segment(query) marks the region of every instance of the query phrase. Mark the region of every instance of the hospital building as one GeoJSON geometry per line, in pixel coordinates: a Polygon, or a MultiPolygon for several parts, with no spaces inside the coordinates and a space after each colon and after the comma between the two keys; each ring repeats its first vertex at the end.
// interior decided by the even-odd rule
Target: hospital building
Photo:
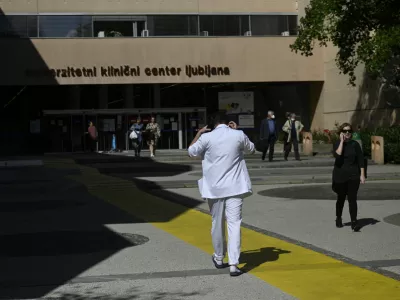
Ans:
{"type": "Polygon", "coordinates": [[[261,120],[265,118],[268,110],[274,110],[279,125],[284,122],[286,112],[295,112],[308,130],[332,129],[336,122],[350,121],[358,125],[374,122],[393,122],[393,108],[386,102],[396,103],[396,99],[376,94],[374,83],[368,82],[360,70],[358,86],[347,86],[348,78],[340,74],[335,64],[336,51],[333,47],[323,48],[316,47],[313,56],[307,57],[292,52],[289,47],[296,40],[298,24],[310,0],[35,0],[0,0],[0,95],[2,103],[1,128],[1,141],[3,149],[16,152],[33,148],[38,152],[80,152],[86,149],[85,133],[91,120],[99,131],[98,151],[109,150],[112,146],[112,137],[116,135],[117,149],[129,150],[128,128],[139,115],[145,124],[153,115],[161,127],[162,135],[158,147],[162,149],[186,149],[194,136],[197,128],[207,123],[207,115],[219,110],[225,110],[251,138],[257,139],[261,120]]]}

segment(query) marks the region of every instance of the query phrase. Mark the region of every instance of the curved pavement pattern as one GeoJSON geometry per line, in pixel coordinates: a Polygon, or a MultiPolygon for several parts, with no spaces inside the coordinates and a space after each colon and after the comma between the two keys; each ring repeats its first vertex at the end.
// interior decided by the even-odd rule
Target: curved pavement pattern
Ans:
{"type": "MultiPolygon", "coordinates": [[[[325,200],[336,200],[336,195],[332,190],[332,184],[322,184],[320,185],[294,186],[290,187],[268,189],[259,192],[258,194],[262,196],[281,198],[296,200],[308,200],[312,199],[325,200]]],[[[358,197],[358,200],[370,201],[383,200],[400,200],[400,187],[398,183],[390,183],[382,182],[378,183],[374,182],[370,182],[360,186],[358,197]]]]}
{"type": "Polygon", "coordinates": [[[400,213],[396,213],[398,214],[394,214],[389,216],[385,218],[384,219],[385,222],[393,225],[400,226],[400,213]]]}

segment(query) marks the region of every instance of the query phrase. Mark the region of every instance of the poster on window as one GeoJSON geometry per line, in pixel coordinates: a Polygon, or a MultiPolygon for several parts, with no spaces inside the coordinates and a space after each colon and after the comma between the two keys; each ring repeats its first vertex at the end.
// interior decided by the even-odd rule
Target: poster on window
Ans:
{"type": "Polygon", "coordinates": [[[226,111],[227,114],[250,114],[254,113],[254,92],[219,92],[218,95],[219,111],[226,111]]]}
{"type": "Polygon", "coordinates": [[[254,115],[250,114],[252,115],[239,115],[238,120],[238,124],[239,128],[254,128],[254,115]]]}

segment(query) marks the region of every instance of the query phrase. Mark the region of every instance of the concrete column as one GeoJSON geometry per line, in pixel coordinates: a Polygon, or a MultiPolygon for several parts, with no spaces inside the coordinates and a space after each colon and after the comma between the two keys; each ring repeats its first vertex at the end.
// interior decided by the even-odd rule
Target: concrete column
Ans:
{"type": "Polygon", "coordinates": [[[160,85],[158,84],[154,84],[153,89],[153,100],[154,108],[160,108],[161,106],[161,99],[160,85]]]}
{"type": "Polygon", "coordinates": [[[99,88],[98,93],[99,105],[99,109],[107,109],[108,107],[108,85],[100,85],[99,88]]]}
{"type": "Polygon", "coordinates": [[[69,87],[69,105],[68,105],[70,109],[80,109],[81,90],[79,85],[74,85],[69,87]]]}
{"type": "Polygon", "coordinates": [[[133,85],[129,84],[124,86],[125,91],[124,92],[124,102],[125,100],[124,107],[127,108],[133,108],[135,107],[134,100],[133,85]]]}

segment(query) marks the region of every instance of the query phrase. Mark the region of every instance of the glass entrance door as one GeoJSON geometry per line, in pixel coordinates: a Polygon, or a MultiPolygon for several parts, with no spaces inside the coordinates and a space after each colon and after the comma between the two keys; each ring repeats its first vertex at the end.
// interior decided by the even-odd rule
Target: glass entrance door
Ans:
{"type": "Polygon", "coordinates": [[[81,152],[85,150],[85,133],[86,127],[84,123],[84,116],[82,115],[72,115],[71,118],[71,136],[72,152],[81,152]]]}
{"type": "Polygon", "coordinates": [[[44,122],[47,122],[46,126],[48,134],[48,146],[46,151],[53,152],[69,152],[72,150],[71,139],[71,120],[70,116],[60,115],[54,115],[52,116],[47,116],[44,122]]]}
{"type": "Polygon", "coordinates": [[[202,111],[201,112],[195,111],[194,112],[190,112],[182,113],[183,127],[182,125],[183,135],[183,149],[187,149],[197,133],[198,129],[203,127],[207,124],[206,119],[206,113],[202,111]]]}
{"type": "Polygon", "coordinates": [[[163,113],[157,115],[156,120],[160,127],[161,131],[161,137],[158,143],[158,149],[179,149],[179,130],[180,126],[179,121],[179,113],[163,113]]]}

